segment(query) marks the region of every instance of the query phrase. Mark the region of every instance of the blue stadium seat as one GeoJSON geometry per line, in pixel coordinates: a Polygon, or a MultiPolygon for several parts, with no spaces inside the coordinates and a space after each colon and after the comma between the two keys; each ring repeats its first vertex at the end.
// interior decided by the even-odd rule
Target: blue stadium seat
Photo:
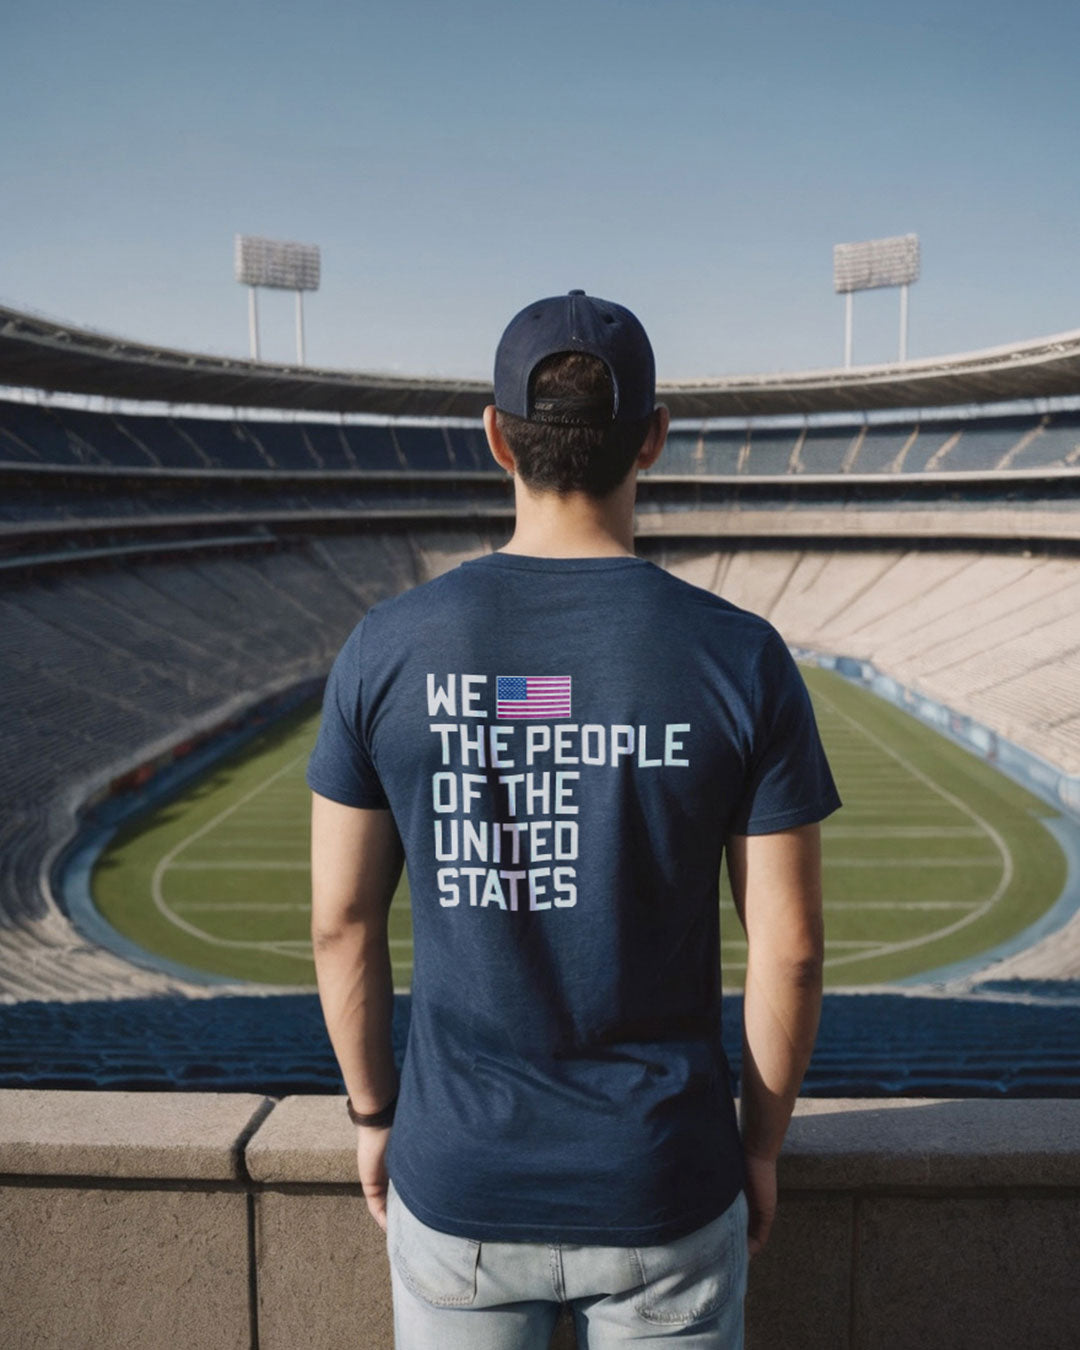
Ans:
{"type": "Polygon", "coordinates": [[[77,453],[62,425],[49,409],[38,405],[4,401],[0,406],[0,424],[11,434],[5,437],[5,447],[14,438],[31,448],[37,458],[46,463],[76,463],[89,462],[85,453],[77,453]]]}
{"type": "Polygon", "coordinates": [[[392,438],[388,427],[379,425],[353,424],[341,427],[341,434],[352,452],[358,467],[365,470],[402,470],[406,468],[392,438]]]}
{"type": "Polygon", "coordinates": [[[704,444],[704,456],[705,472],[711,474],[729,476],[737,473],[743,446],[746,440],[746,434],[741,430],[711,430],[705,433],[704,444]]]}
{"type": "Polygon", "coordinates": [[[956,423],[927,421],[920,424],[917,437],[905,455],[902,470],[909,473],[925,471],[928,464],[947,442],[959,429],[956,423]]]}
{"type": "Polygon", "coordinates": [[[1020,469],[1063,466],[1067,463],[1077,466],[1080,459],[1080,413],[1060,413],[1052,416],[1047,424],[1011,461],[1009,468],[1020,469]]]}
{"type": "Polygon", "coordinates": [[[332,471],[345,470],[355,470],[358,466],[351,454],[349,446],[342,436],[340,426],[319,422],[304,423],[304,433],[313,452],[316,462],[326,469],[332,471]]]}
{"type": "Polygon", "coordinates": [[[214,467],[227,470],[242,469],[270,470],[273,466],[247,435],[241,422],[215,419],[188,418],[177,419],[176,426],[197,443],[214,467]]]}
{"type": "Polygon", "coordinates": [[[704,449],[701,438],[697,433],[682,431],[671,431],[668,435],[666,444],[657,462],[648,472],[655,474],[683,474],[700,473],[706,471],[704,449]]]}
{"type": "MultiPolygon", "coordinates": [[[[261,1092],[275,1097],[292,1093],[344,1093],[316,993],[188,999],[178,995],[72,1003],[34,1000],[0,1006],[0,1087],[93,1087],[261,1092]]],[[[1074,1049],[1080,1041],[1080,1008],[974,999],[950,1000],[882,993],[825,995],[818,1040],[802,1089],[805,1096],[962,1096],[967,1097],[1080,1096],[1080,1064],[1074,1049]],[[1052,1047],[1033,1064],[1033,1047],[1052,1047]]],[[[723,998],[723,1039],[735,1088],[741,1068],[741,997],[731,993],[723,998]]],[[[404,1057],[410,1010],[409,995],[396,995],[392,1035],[397,1063],[404,1057]]]]}
{"type": "Polygon", "coordinates": [[[55,409],[55,415],[71,436],[75,436],[93,450],[87,462],[116,465],[145,467],[154,465],[153,457],[133,439],[122,432],[113,417],[104,414],[75,409],[55,409]]]}
{"type": "Polygon", "coordinates": [[[259,444],[276,467],[281,469],[314,470],[319,467],[313,457],[298,426],[293,423],[261,420],[246,423],[247,434],[259,444]]]}
{"type": "Polygon", "coordinates": [[[755,429],[751,432],[749,454],[742,472],[749,475],[783,474],[788,472],[789,466],[797,435],[794,429],[755,429]]]}
{"type": "Polygon", "coordinates": [[[171,418],[134,415],[124,415],[122,420],[132,433],[149,450],[158,466],[169,468],[208,468],[207,460],[201,456],[191,442],[182,435],[171,418]]]}
{"type": "Polygon", "coordinates": [[[41,463],[39,456],[31,446],[25,444],[15,436],[7,433],[2,421],[0,421],[0,463],[41,463]]]}
{"type": "Polygon", "coordinates": [[[857,427],[835,429],[814,427],[808,430],[799,454],[802,471],[808,474],[837,474],[841,472],[844,460],[858,431],[857,427]]]}
{"type": "Polygon", "coordinates": [[[1008,452],[1016,446],[1021,437],[1035,429],[1038,423],[1031,416],[1019,418],[981,419],[964,424],[959,440],[935,463],[935,470],[944,472],[965,471],[993,471],[1008,452]]]}
{"type": "Polygon", "coordinates": [[[393,426],[392,434],[409,469],[442,471],[453,468],[446,438],[440,427],[393,426]]]}
{"type": "Polygon", "coordinates": [[[469,471],[484,471],[499,475],[502,471],[492,456],[482,429],[466,427],[448,427],[446,430],[453,450],[455,465],[458,469],[469,471]]]}
{"type": "Polygon", "coordinates": [[[888,472],[911,434],[913,427],[909,425],[870,425],[867,430],[857,455],[849,471],[855,474],[888,472]]]}

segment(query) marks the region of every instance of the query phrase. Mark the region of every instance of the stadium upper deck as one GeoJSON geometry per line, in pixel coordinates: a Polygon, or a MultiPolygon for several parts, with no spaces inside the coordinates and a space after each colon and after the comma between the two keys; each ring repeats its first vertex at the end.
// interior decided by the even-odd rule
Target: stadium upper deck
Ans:
{"type": "MultiPolygon", "coordinates": [[[[389,414],[476,417],[491,396],[488,381],[431,379],[261,363],[186,352],[120,339],[0,306],[0,385],[178,403],[389,414]]],[[[958,406],[962,404],[1080,394],[1080,329],[1062,334],[985,350],[894,364],[663,383],[658,391],[676,419],[901,408],[958,406]]]]}
{"type": "MultiPolygon", "coordinates": [[[[310,475],[381,472],[501,476],[476,425],[337,424],[324,421],[115,414],[0,400],[0,464],[44,465],[230,473],[310,475]]],[[[752,424],[672,431],[660,461],[647,477],[683,475],[753,478],[790,475],[808,479],[823,476],[931,475],[936,481],[951,475],[1045,470],[1080,472],[1080,411],[958,417],[938,417],[810,426],[760,426],[752,424]]]]}

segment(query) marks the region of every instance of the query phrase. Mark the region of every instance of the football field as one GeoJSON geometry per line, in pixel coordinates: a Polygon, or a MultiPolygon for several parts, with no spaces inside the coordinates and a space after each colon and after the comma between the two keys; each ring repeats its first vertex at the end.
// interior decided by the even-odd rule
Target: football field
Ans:
{"type": "MultiPolygon", "coordinates": [[[[873,984],[909,977],[985,951],[1020,931],[1054,904],[1065,882],[1065,855],[1042,822],[1054,809],[912,717],[829,671],[803,668],[844,806],[823,825],[825,869],[826,982],[830,987],[873,984]]],[[[310,792],[303,778],[318,727],[319,707],[311,704],[264,732],[172,801],[119,831],[98,862],[92,877],[93,898],[110,924],[137,943],[175,961],[234,978],[314,987],[310,938],[310,792]]],[[[410,897],[404,872],[389,915],[395,988],[407,991],[413,977],[410,897]]],[[[721,886],[721,951],[725,988],[742,984],[747,945],[724,882],[721,886]]]]}

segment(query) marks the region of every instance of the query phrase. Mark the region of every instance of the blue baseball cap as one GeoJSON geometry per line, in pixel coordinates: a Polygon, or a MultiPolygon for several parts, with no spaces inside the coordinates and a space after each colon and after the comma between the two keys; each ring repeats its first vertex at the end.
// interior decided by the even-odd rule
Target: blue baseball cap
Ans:
{"type": "Polygon", "coordinates": [[[653,350],[642,324],[630,310],[616,303],[587,295],[583,290],[572,290],[566,295],[538,300],[522,309],[509,323],[500,340],[494,360],[494,395],[496,408],[529,421],[585,425],[639,421],[651,414],[655,406],[655,368],[653,350]],[[535,399],[531,391],[531,377],[537,365],[546,357],[565,352],[584,352],[599,358],[608,366],[614,390],[614,403],[579,398],[535,399]]]}

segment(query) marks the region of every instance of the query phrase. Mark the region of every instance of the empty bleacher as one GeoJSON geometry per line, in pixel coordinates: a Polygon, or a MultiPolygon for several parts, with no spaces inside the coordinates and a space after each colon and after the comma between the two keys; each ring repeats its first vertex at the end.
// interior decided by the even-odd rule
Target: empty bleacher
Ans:
{"type": "MultiPolygon", "coordinates": [[[[0,1087],[75,1088],[249,1092],[281,1096],[299,1093],[344,1093],[344,1089],[316,992],[256,994],[232,993],[206,999],[175,996],[83,1000],[77,1003],[28,999],[0,1010],[0,1087]]],[[[933,998],[883,992],[853,995],[825,994],[816,1045],[802,1087],[802,1095],[814,1097],[923,1096],[1075,1096],[1080,1094],[1080,1064],[1074,1051],[1080,1031],[1080,1006],[1049,1006],[1032,1001],[933,998]]],[[[723,1042],[736,1092],[742,1057],[742,997],[723,996],[723,1042]]],[[[395,998],[392,1032],[395,1060],[401,1065],[408,1035],[412,999],[406,994],[395,998]]]]}
{"type": "Polygon", "coordinates": [[[1002,462],[1002,467],[1013,469],[1066,467],[1080,463],[1080,418],[1075,414],[1048,418],[1010,453],[1007,463],[1002,462]]]}
{"type": "Polygon", "coordinates": [[[862,474],[892,472],[896,463],[916,429],[913,425],[887,425],[876,424],[867,427],[851,471],[862,474]]]}
{"type": "Polygon", "coordinates": [[[792,430],[756,428],[750,432],[748,453],[742,459],[743,471],[750,475],[785,474],[791,471],[797,438],[792,430]]]}
{"type": "Polygon", "coordinates": [[[858,429],[852,427],[835,429],[817,427],[808,430],[798,450],[796,471],[812,474],[838,474],[842,472],[858,429]]]}
{"type": "MultiPolygon", "coordinates": [[[[488,450],[480,426],[443,426],[436,423],[331,423],[300,418],[284,420],[102,413],[59,406],[0,401],[0,463],[40,463],[288,472],[390,470],[423,473],[499,471],[488,450]]],[[[844,422],[776,426],[750,421],[740,427],[673,428],[666,450],[650,473],[746,476],[987,472],[1080,466],[1080,413],[1064,412],[1048,415],[1022,414],[864,423],[844,422]]]]}
{"type": "Polygon", "coordinates": [[[680,575],[770,619],[790,642],[870,661],[902,683],[984,723],[1072,774],[1080,770],[1080,559],[940,549],[929,551],[901,548],[741,549],[718,553],[704,543],[700,546],[661,546],[656,560],[680,575]]]}
{"type": "MultiPolygon", "coordinates": [[[[675,430],[671,430],[660,461],[651,471],[669,474],[689,474],[702,472],[706,453],[702,439],[697,433],[675,430]]],[[[711,464],[705,471],[718,472],[711,464]]]]}
{"type": "Polygon", "coordinates": [[[324,674],[346,635],[369,605],[494,545],[492,540],[466,529],[403,533],[365,532],[231,554],[117,562],[34,573],[0,583],[0,833],[0,1002],[32,997],[86,997],[185,987],[183,981],[139,969],[86,941],[72,928],[40,875],[43,862],[73,828],[75,808],[84,793],[203,726],[221,720],[272,692],[324,674]]]}

